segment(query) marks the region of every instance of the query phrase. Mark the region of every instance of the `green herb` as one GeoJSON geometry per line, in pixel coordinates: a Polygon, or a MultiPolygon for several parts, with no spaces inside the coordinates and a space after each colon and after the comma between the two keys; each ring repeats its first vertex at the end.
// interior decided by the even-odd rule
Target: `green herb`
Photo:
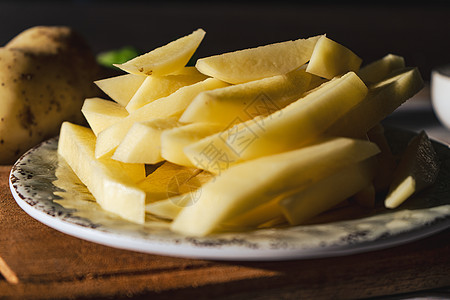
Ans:
{"type": "Polygon", "coordinates": [[[126,46],[120,49],[112,50],[100,53],[97,56],[97,62],[101,65],[108,67],[113,67],[113,64],[121,64],[139,55],[140,53],[137,49],[131,46],[126,46]]]}

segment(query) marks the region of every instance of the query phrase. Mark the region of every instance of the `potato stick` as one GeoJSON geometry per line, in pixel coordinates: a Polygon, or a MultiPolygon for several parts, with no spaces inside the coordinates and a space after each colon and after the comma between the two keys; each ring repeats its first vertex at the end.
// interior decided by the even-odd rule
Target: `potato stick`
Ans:
{"type": "Polygon", "coordinates": [[[210,78],[198,83],[180,88],[175,92],[167,97],[161,98],[150,103],[133,112],[127,117],[115,124],[99,133],[97,140],[95,151],[96,157],[99,158],[113,151],[121,142],[131,127],[136,122],[147,121],[155,118],[174,117],[179,117],[196,95],[197,96],[200,92],[207,90],[223,87],[228,85],[216,79],[210,78]]]}
{"type": "MultiPolygon", "coordinates": [[[[129,221],[142,224],[145,220],[145,200],[146,194],[136,183],[132,178],[140,178],[142,175],[132,176],[123,171],[130,166],[108,158],[97,160],[94,156],[95,136],[90,129],[66,122],[62,124],[58,148],[58,152],[66,161],[72,169],[93,195],[98,203],[102,208],[119,216],[129,221]]],[[[144,172],[143,165],[141,171],[144,172]]]]}
{"type": "Polygon", "coordinates": [[[289,41],[236,51],[208,57],[197,60],[196,66],[199,71],[209,76],[234,84],[242,83],[273,76],[287,73],[300,67],[309,61],[315,45],[320,36],[317,36],[306,39],[300,39],[293,41],[289,41]]]}
{"type": "Polygon", "coordinates": [[[228,129],[205,138],[184,148],[186,155],[196,167],[218,174],[236,163],[264,156],[291,150],[308,144],[319,138],[322,134],[332,123],[366,97],[367,88],[355,73],[351,72],[341,77],[327,82],[313,92],[282,109],[257,120],[253,119],[236,125],[228,129]]]}
{"type": "Polygon", "coordinates": [[[129,115],[125,108],[121,105],[117,103],[112,101],[99,98],[89,98],[85,100],[81,110],[88,123],[90,127],[93,131],[96,136],[103,130],[111,126],[127,116],[129,115]]]}
{"type": "Polygon", "coordinates": [[[113,77],[103,79],[95,81],[94,83],[113,100],[122,106],[125,107],[129,102],[133,96],[145,80],[146,76],[137,75],[133,74],[126,74],[113,77]]]}
{"type": "Polygon", "coordinates": [[[161,134],[161,155],[164,159],[173,163],[183,165],[183,166],[194,167],[194,165],[188,158],[184,152],[184,148],[189,145],[217,132],[224,130],[223,125],[212,123],[197,122],[165,130],[161,134]]]}
{"type": "Polygon", "coordinates": [[[350,71],[357,72],[363,60],[360,58],[349,49],[330,39],[325,36],[321,36],[315,46],[309,62],[306,71],[310,73],[324,78],[331,79],[335,77],[346,73],[350,71]]]}
{"type": "Polygon", "coordinates": [[[291,225],[299,225],[317,215],[328,210],[344,200],[348,198],[369,185],[375,173],[376,165],[376,159],[372,157],[364,161],[349,165],[344,167],[333,174],[307,187],[299,192],[285,198],[280,201],[280,206],[284,215],[291,225]]]}
{"type": "MultiPolygon", "coordinates": [[[[192,170],[196,170],[191,173],[185,171],[176,174],[165,183],[162,186],[166,188],[163,194],[163,200],[159,200],[152,202],[146,203],[146,212],[161,218],[171,220],[175,219],[175,218],[184,207],[194,205],[200,195],[202,186],[213,179],[212,174],[196,169],[192,170]]],[[[155,196],[155,189],[150,187],[152,186],[147,184],[144,188],[147,192],[147,199],[155,196]]],[[[161,186],[155,186],[157,189],[161,189],[161,186]]]]}
{"type": "Polygon", "coordinates": [[[264,157],[233,166],[202,187],[199,198],[193,205],[184,207],[172,224],[171,229],[184,234],[203,236],[215,231],[223,223],[255,207],[271,200],[275,197],[287,191],[308,185],[334,172],[343,166],[360,161],[377,154],[379,150],[376,145],[368,141],[339,138],[326,140],[314,145],[283,153],[264,157]]]}
{"type": "Polygon", "coordinates": [[[206,122],[222,124],[224,128],[229,127],[237,123],[243,122],[261,115],[265,116],[279,110],[298,99],[299,99],[309,86],[312,75],[305,72],[305,70],[297,69],[287,74],[279,75],[249,82],[230,86],[200,93],[187,108],[180,118],[180,122],[190,123],[195,122],[206,122]]]}
{"type": "Polygon", "coordinates": [[[396,71],[388,78],[370,87],[368,96],[356,106],[344,114],[325,131],[325,135],[336,136],[344,136],[357,138],[365,135],[367,131],[379,123],[403,103],[423,88],[423,81],[417,68],[404,68],[396,71]]]}
{"type": "Polygon", "coordinates": [[[186,199],[186,196],[177,196],[159,201],[154,202],[150,203],[145,206],[146,213],[150,214],[162,219],[171,220],[175,219],[179,213],[180,213],[184,206],[179,204],[182,199],[186,199]]]}
{"type": "Polygon", "coordinates": [[[256,207],[236,217],[231,219],[226,222],[221,224],[221,228],[229,230],[256,229],[260,225],[283,216],[279,206],[278,207],[279,198],[272,199],[273,200],[256,207]]]}
{"type": "Polygon", "coordinates": [[[141,75],[156,75],[160,76],[169,74],[177,71],[181,69],[185,66],[200,44],[206,34],[203,29],[198,29],[190,34],[173,41],[163,46],[157,48],[149,52],[132,59],[122,64],[115,64],[115,66],[129,73],[141,75]]]}
{"type": "Polygon", "coordinates": [[[399,69],[405,68],[405,62],[403,57],[391,54],[388,54],[382,58],[362,67],[357,73],[360,78],[367,84],[373,84],[379,82],[383,80],[392,72],[399,69]]]}
{"type": "Polygon", "coordinates": [[[190,168],[181,166],[168,162],[164,162],[160,167],[146,177],[143,181],[139,182],[139,186],[147,193],[146,203],[149,203],[170,198],[178,195],[198,188],[212,178],[211,174],[195,168],[190,168]]]}
{"type": "Polygon", "coordinates": [[[155,164],[164,160],[161,155],[161,133],[165,130],[176,127],[179,125],[177,118],[158,118],[147,121],[134,123],[126,135],[113,154],[112,158],[116,160],[128,163],[132,163],[155,164]]]}
{"type": "Polygon", "coordinates": [[[164,76],[146,76],[144,81],[134,94],[126,106],[127,112],[132,112],[149,103],[160,98],[168,96],[180,88],[184,86],[190,85],[206,79],[208,77],[198,72],[196,74],[190,75],[180,74],[176,74],[164,76]]]}

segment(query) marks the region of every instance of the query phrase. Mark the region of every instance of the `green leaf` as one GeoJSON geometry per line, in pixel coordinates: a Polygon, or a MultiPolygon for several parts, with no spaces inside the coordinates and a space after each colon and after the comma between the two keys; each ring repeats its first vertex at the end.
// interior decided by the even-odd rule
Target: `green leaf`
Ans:
{"type": "Polygon", "coordinates": [[[102,52],[97,55],[97,62],[101,65],[108,67],[114,68],[113,64],[121,64],[139,55],[140,53],[137,49],[131,46],[126,46],[124,47],[119,49],[102,52]]]}

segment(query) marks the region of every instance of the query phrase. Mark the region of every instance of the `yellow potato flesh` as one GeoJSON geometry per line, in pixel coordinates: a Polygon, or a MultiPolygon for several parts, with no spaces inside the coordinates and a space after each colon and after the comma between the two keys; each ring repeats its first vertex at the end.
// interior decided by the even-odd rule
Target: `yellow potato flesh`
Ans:
{"type": "Polygon", "coordinates": [[[356,138],[364,136],[370,129],[379,123],[403,103],[423,88],[423,81],[419,72],[416,68],[404,68],[396,71],[386,79],[370,87],[369,93],[365,99],[338,119],[325,133],[325,135],[354,137],[356,138]]]}
{"type": "Polygon", "coordinates": [[[403,57],[397,55],[389,54],[382,58],[362,67],[358,72],[359,77],[367,84],[371,84],[379,82],[386,78],[390,73],[398,69],[405,68],[405,62],[403,57]]]}
{"type": "Polygon", "coordinates": [[[174,188],[173,189],[172,185],[181,178],[192,178],[196,176],[203,171],[193,168],[185,167],[168,162],[164,162],[154,171],[150,174],[143,180],[139,182],[139,186],[145,191],[147,195],[146,202],[149,203],[169,198],[175,196],[173,192],[174,188]]]}
{"type": "Polygon", "coordinates": [[[282,109],[266,117],[257,120],[253,119],[234,126],[224,131],[214,134],[186,147],[184,150],[187,156],[195,166],[217,174],[234,164],[259,157],[291,150],[305,145],[320,137],[325,130],[335,121],[363,99],[366,95],[367,89],[363,82],[352,71],[340,78],[337,78],[322,85],[313,92],[282,109]]]}
{"type": "Polygon", "coordinates": [[[194,122],[203,122],[218,123],[224,125],[224,127],[240,123],[261,115],[268,115],[286,106],[301,97],[308,87],[312,76],[303,70],[295,70],[285,75],[280,75],[226,87],[201,93],[194,99],[180,118],[181,122],[189,123],[194,122]]]}
{"type": "Polygon", "coordinates": [[[317,42],[315,46],[309,62],[306,71],[312,74],[329,79],[339,75],[344,74],[350,71],[358,71],[361,64],[362,60],[349,49],[333,41],[325,36],[322,36],[317,42]]]}
{"type": "MultiPolygon", "coordinates": [[[[187,235],[200,236],[223,231],[237,231],[275,226],[282,223],[302,224],[319,214],[335,207],[350,197],[365,207],[373,207],[376,189],[374,177],[384,173],[375,167],[380,151],[377,142],[353,139],[362,138],[387,115],[421,88],[423,83],[417,70],[404,68],[404,59],[398,56],[389,55],[360,69],[361,59],[350,50],[324,36],[285,42],[198,59],[196,67],[184,67],[205,35],[202,29],[118,66],[130,74],[96,82],[119,104],[87,99],[83,111],[98,136],[96,141],[91,132],[80,140],[66,124],[61,150],[77,160],[84,160],[79,172],[99,188],[92,188],[105,208],[123,215],[134,222],[141,222],[145,212],[159,218],[172,221],[171,230],[187,235]],[[156,165],[146,166],[157,169],[145,178],[142,173],[143,163],[156,165]],[[89,140],[89,156],[81,157],[79,152],[89,140]],[[137,195],[130,212],[123,202],[137,195]],[[126,116],[122,114],[125,109],[130,113],[126,116]],[[88,172],[89,167],[100,169],[88,172]],[[76,137],[69,142],[70,134],[76,137]]],[[[415,171],[404,167],[409,172],[394,184],[386,203],[387,207],[395,207],[421,186],[415,171]]],[[[414,165],[410,158],[408,165],[414,165]]]]}
{"type": "Polygon", "coordinates": [[[207,76],[203,74],[196,69],[195,66],[187,66],[185,67],[177,70],[170,74],[171,75],[181,75],[198,76],[207,76]]]}
{"type": "Polygon", "coordinates": [[[131,74],[126,74],[95,81],[94,83],[113,100],[121,105],[125,107],[127,105],[146,78],[146,76],[137,75],[131,74]]]}
{"type": "Polygon", "coordinates": [[[150,103],[133,112],[127,117],[99,133],[95,149],[95,154],[97,158],[100,158],[116,149],[126,135],[128,131],[135,122],[147,121],[155,118],[174,117],[179,117],[190,103],[200,92],[226,86],[226,84],[219,80],[211,78],[210,78],[195,84],[180,88],[175,92],[167,97],[161,98],[150,103]]]}
{"type": "Polygon", "coordinates": [[[129,115],[125,108],[121,105],[117,103],[112,101],[99,98],[89,98],[85,100],[81,110],[89,125],[92,130],[96,136],[103,130],[124,118],[129,115]]]}
{"type": "Polygon", "coordinates": [[[309,185],[334,172],[343,166],[360,161],[377,154],[379,150],[375,144],[367,141],[340,138],[336,138],[296,150],[264,157],[239,164],[225,171],[210,182],[204,185],[198,198],[194,204],[183,208],[171,225],[172,230],[188,235],[203,236],[215,231],[224,222],[270,200],[291,189],[309,185]]]}
{"type": "Polygon", "coordinates": [[[278,196],[276,198],[268,202],[258,206],[221,224],[219,229],[224,231],[247,230],[255,229],[264,224],[271,221],[276,219],[283,218],[282,212],[278,204],[280,200],[278,196]]]}
{"type": "Polygon", "coordinates": [[[188,35],[183,37],[169,43],[152,51],[132,59],[122,64],[114,65],[129,73],[141,75],[156,75],[160,76],[169,74],[181,69],[186,65],[191,57],[194,53],[201,42],[205,34],[205,30],[199,29],[188,35]]]}
{"type": "Polygon", "coordinates": [[[134,123],[122,141],[113,154],[112,159],[128,163],[155,164],[164,160],[161,155],[161,133],[165,130],[178,126],[178,122],[176,118],[168,118],[166,119],[155,119],[144,122],[138,122],[134,123]]]}
{"type": "Polygon", "coordinates": [[[146,212],[159,218],[165,219],[167,220],[171,220],[175,219],[175,218],[183,208],[183,206],[177,204],[177,199],[180,197],[173,197],[175,198],[171,198],[147,204],[146,207],[146,212]]]}
{"type": "Polygon", "coordinates": [[[291,225],[299,225],[319,214],[332,208],[341,202],[355,194],[369,185],[374,176],[376,167],[376,159],[369,159],[362,162],[355,163],[345,167],[333,174],[315,183],[310,185],[304,189],[281,200],[279,204],[284,215],[291,225]]]}
{"type": "Polygon", "coordinates": [[[126,106],[126,110],[130,112],[134,111],[151,102],[160,98],[168,96],[180,88],[184,86],[190,85],[206,79],[205,75],[199,73],[194,75],[178,75],[156,76],[147,76],[144,81],[126,106]]]}
{"type": "Polygon", "coordinates": [[[111,212],[129,221],[142,224],[145,220],[145,192],[139,188],[135,180],[141,179],[145,176],[145,171],[143,165],[132,165],[126,164],[107,158],[97,160],[94,155],[95,140],[95,136],[90,129],[66,122],[62,124],[58,147],[58,152],[65,160],[93,195],[100,206],[107,211],[111,212]],[[135,170],[130,172],[130,167],[135,170]]]}
{"type": "Polygon", "coordinates": [[[222,124],[208,123],[199,122],[186,125],[165,130],[161,133],[161,156],[166,160],[184,166],[194,167],[194,165],[188,158],[184,152],[185,147],[206,137],[224,129],[222,124]]]}
{"type": "Polygon", "coordinates": [[[242,83],[273,76],[278,75],[285,74],[300,67],[309,61],[315,45],[320,36],[305,39],[301,39],[293,41],[289,41],[262,46],[208,57],[197,60],[196,67],[199,71],[209,76],[214,77],[226,82],[234,84],[242,83]]]}
{"type": "MultiPolygon", "coordinates": [[[[164,198],[157,199],[146,204],[146,212],[163,219],[172,220],[175,218],[184,207],[192,205],[197,201],[199,195],[198,193],[203,185],[212,180],[213,180],[214,176],[207,172],[202,172],[200,169],[187,168],[182,169],[171,177],[164,180],[163,185],[155,186],[155,190],[161,190],[164,198]]],[[[149,192],[154,196],[154,191],[153,189],[149,192]]],[[[149,193],[147,193],[147,197],[149,198],[149,193]]]]}

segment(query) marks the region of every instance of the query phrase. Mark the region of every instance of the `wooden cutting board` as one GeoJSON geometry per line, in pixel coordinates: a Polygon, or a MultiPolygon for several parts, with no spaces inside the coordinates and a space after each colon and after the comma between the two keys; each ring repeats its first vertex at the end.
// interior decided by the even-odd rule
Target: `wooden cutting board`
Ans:
{"type": "Polygon", "coordinates": [[[145,254],[116,249],[81,240],[61,233],[42,224],[27,215],[15,202],[10,193],[8,182],[10,166],[0,166],[0,271],[4,278],[0,279],[0,297],[20,299],[27,298],[102,297],[138,297],[169,298],[173,299],[190,297],[205,298],[222,297],[266,299],[272,297],[289,299],[308,298],[320,299],[339,298],[360,298],[411,292],[450,286],[450,230],[416,242],[389,249],[361,254],[341,257],[283,262],[223,262],[187,259],[145,254]]]}

